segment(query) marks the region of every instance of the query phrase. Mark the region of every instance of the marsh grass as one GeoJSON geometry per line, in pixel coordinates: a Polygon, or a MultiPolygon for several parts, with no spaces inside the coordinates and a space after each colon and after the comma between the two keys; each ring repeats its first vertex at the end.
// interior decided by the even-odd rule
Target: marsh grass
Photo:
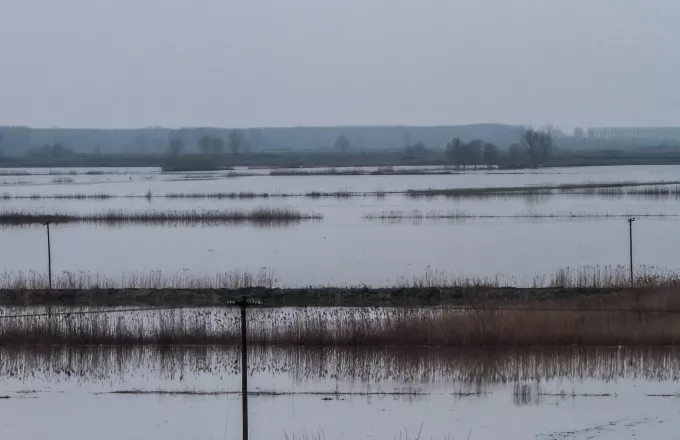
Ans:
{"type": "Polygon", "coordinates": [[[424,197],[435,197],[440,196],[456,198],[471,197],[471,198],[480,197],[508,196],[517,195],[523,196],[532,195],[556,195],[560,194],[583,195],[631,195],[650,194],[644,192],[644,187],[656,188],[651,193],[663,193],[662,187],[668,188],[668,192],[679,191],[680,181],[656,181],[652,182],[623,181],[619,182],[590,182],[571,184],[543,185],[511,187],[477,187],[442,189],[407,190],[405,194],[409,197],[417,198],[424,197]]]}
{"type": "MultiPolygon", "coordinates": [[[[400,277],[391,285],[371,287],[365,285],[357,286],[315,286],[299,287],[278,285],[273,269],[264,267],[255,272],[235,270],[214,274],[209,274],[185,270],[178,272],[166,272],[159,270],[147,272],[132,272],[113,277],[98,272],[78,271],[64,271],[53,274],[53,289],[60,289],[223,289],[234,289],[254,287],[324,290],[333,288],[341,296],[343,289],[385,290],[426,289],[595,289],[624,289],[630,287],[630,274],[628,266],[593,265],[561,268],[553,273],[529,276],[511,276],[501,273],[488,276],[467,276],[428,267],[422,274],[400,277]]],[[[634,267],[634,285],[638,288],[657,288],[680,285],[680,272],[644,265],[634,267]]],[[[0,274],[0,290],[46,290],[49,285],[47,273],[38,272],[7,271],[0,274]]]]}
{"type": "MultiPolygon", "coordinates": [[[[400,277],[395,285],[401,288],[469,288],[494,289],[510,288],[523,289],[549,289],[553,288],[576,289],[624,289],[631,286],[630,267],[622,265],[586,265],[588,266],[568,267],[559,269],[553,273],[530,276],[511,276],[500,273],[488,276],[470,276],[451,274],[446,271],[434,269],[428,267],[423,274],[415,275],[411,277],[400,277]]],[[[658,268],[654,266],[639,265],[634,268],[634,275],[633,284],[639,288],[658,288],[662,287],[680,285],[680,272],[658,268]]]]}
{"type": "Polygon", "coordinates": [[[21,200],[25,199],[32,200],[50,199],[61,200],[106,200],[120,197],[115,195],[102,193],[88,194],[83,193],[65,194],[45,195],[41,194],[19,195],[14,195],[7,193],[0,194],[0,199],[5,200],[10,200],[14,199],[21,200]]]}
{"type": "Polygon", "coordinates": [[[355,169],[340,169],[336,168],[318,169],[280,169],[269,171],[269,176],[364,176],[368,175],[372,176],[393,175],[436,175],[461,174],[447,167],[429,168],[408,168],[396,169],[391,166],[381,167],[375,170],[355,169]]]}
{"type": "Polygon", "coordinates": [[[366,171],[357,169],[345,169],[329,168],[327,169],[277,169],[269,171],[269,176],[337,176],[344,176],[348,175],[353,176],[362,175],[366,174],[366,171]]]}
{"type": "Polygon", "coordinates": [[[138,195],[120,195],[100,193],[90,194],[83,193],[63,194],[46,195],[42,194],[18,195],[7,193],[0,194],[0,199],[4,200],[23,199],[37,200],[46,199],[69,200],[103,200],[119,198],[126,199],[144,198],[149,199],[165,198],[170,199],[229,199],[234,200],[238,199],[299,198],[305,197],[314,199],[323,198],[332,198],[345,199],[357,197],[366,197],[373,196],[383,198],[388,193],[384,191],[368,192],[355,192],[347,190],[342,190],[327,192],[312,191],[303,193],[270,193],[266,192],[258,193],[250,191],[234,192],[200,193],[176,193],[154,194],[149,190],[147,193],[138,195]]]}
{"type": "Polygon", "coordinates": [[[549,213],[531,212],[502,215],[476,214],[466,211],[457,209],[446,211],[431,211],[425,212],[417,209],[412,211],[390,210],[384,211],[380,213],[372,213],[364,214],[363,218],[367,220],[385,220],[389,221],[402,220],[436,220],[495,219],[509,218],[528,219],[594,219],[627,218],[631,217],[650,218],[677,217],[680,215],[674,214],[665,214],[661,213],[653,214],[646,213],[642,214],[624,213],[626,214],[610,213],[584,212],[549,213]]]}
{"type": "Polygon", "coordinates": [[[52,183],[57,184],[62,184],[73,183],[74,181],[75,180],[69,177],[57,177],[52,179],[52,183]]]}
{"type": "Polygon", "coordinates": [[[48,222],[56,224],[81,223],[120,224],[130,223],[139,224],[176,224],[180,225],[189,224],[217,225],[247,223],[269,226],[292,224],[305,220],[319,220],[323,218],[321,214],[304,214],[292,208],[266,207],[249,210],[232,209],[228,210],[201,210],[136,211],[112,210],[99,213],[46,213],[35,211],[26,211],[5,209],[0,212],[0,225],[7,226],[39,225],[48,222]]]}
{"type": "MultiPolygon", "coordinates": [[[[633,346],[680,346],[680,286],[672,285],[604,296],[559,299],[548,301],[526,300],[506,305],[488,300],[483,294],[469,307],[395,308],[319,308],[251,309],[248,324],[249,344],[261,347],[290,347],[363,349],[385,347],[400,348],[435,347],[633,346]]],[[[81,313],[76,308],[51,317],[17,316],[26,314],[26,308],[6,308],[0,321],[0,345],[8,346],[47,345],[207,345],[238,346],[240,342],[239,315],[227,307],[188,309],[163,309],[156,311],[113,313],[81,313]]]]}
{"type": "MultiPolygon", "coordinates": [[[[270,347],[250,346],[248,350],[253,372],[287,376],[299,383],[317,379],[373,383],[372,389],[351,388],[350,391],[391,391],[393,382],[412,382],[437,384],[443,389],[452,389],[454,398],[459,395],[472,397],[484,395],[495,385],[536,382],[541,384],[551,380],[585,381],[590,379],[608,382],[624,379],[651,381],[676,381],[680,373],[680,349],[670,347],[495,347],[467,348],[425,347],[340,348],[270,347]]],[[[146,377],[176,380],[189,375],[217,377],[240,373],[240,347],[236,346],[23,346],[14,345],[0,347],[0,376],[22,380],[63,380],[67,377],[80,383],[102,381],[110,385],[110,381],[143,371],[146,377]]],[[[676,397],[678,391],[670,389],[662,397],[676,397]]],[[[216,391],[211,380],[206,391],[216,391]]]]}
{"type": "MultiPolygon", "coordinates": [[[[389,195],[403,195],[409,198],[428,198],[445,197],[453,199],[480,198],[544,197],[562,195],[572,195],[617,198],[624,197],[637,197],[657,199],[680,199],[680,184],[672,184],[676,182],[632,182],[595,183],[543,186],[471,188],[439,189],[395,191],[378,190],[374,191],[354,191],[341,189],[336,191],[312,191],[295,193],[242,191],[238,192],[190,193],[142,194],[138,195],[90,194],[86,193],[46,195],[41,194],[15,195],[8,193],[0,193],[0,199],[6,200],[17,199],[27,199],[38,200],[42,199],[101,200],[116,198],[158,198],[181,199],[225,199],[290,198],[332,198],[345,199],[363,197],[372,197],[383,198],[389,195]]],[[[218,179],[213,175],[188,175],[181,180],[191,179],[195,180],[218,179]]],[[[239,177],[247,175],[239,172],[231,172],[229,177],[239,177]]]]}
{"type": "MultiPolygon", "coordinates": [[[[262,268],[256,272],[237,270],[228,271],[211,275],[198,273],[192,273],[187,270],[173,273],[165,272],[159,270],[148,272],[132,272],[116,277],[111,277],[103,274],[83,271],[64,271],[53,274],[52,285],[54,289],[74,289],[78,290],[93,289],[239,289],[256,287],[273,288],[276,283],[276,278],[273,270],[269,268],[262,268]]],[[[30,271],[26,273],[20,272],[6,272],[0,273],[0,290],[43,290],[49,288],[49,280],[47,274],[30,271]]]]}
{"type": "Polygon", "coordinates": [[[276,194],[264,193],[258,193],[247,191],[245,192],[215,193],[169,193],[162,196],[170,199],[244,199],[267,198],[278,196],[276,194]]]}
{"type": "Polygon", "coordinates": [[[136,174],[140,174],[137,172],[121,171],[88,170],[90,171],[81,172],[73,170],[71,171],[64,171],[50,170],[46,172],[42,172],[21,170],[0,170],[0,176],[70,176],[85,175],[89,176],[104,175],[115,175],[136,174]]]}

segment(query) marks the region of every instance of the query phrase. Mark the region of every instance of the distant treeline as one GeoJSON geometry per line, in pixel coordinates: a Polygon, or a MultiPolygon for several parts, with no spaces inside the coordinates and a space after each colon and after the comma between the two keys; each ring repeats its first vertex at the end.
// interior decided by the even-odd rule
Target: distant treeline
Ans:
{"type": "Polygon", "coordinates": [[[353,127],[262,129],[205,129],[80,130],[34,129],[19,127],[0,127],[0,167],[160,167],[168,171],[193,171],[223,169],[236,166],[296,168],[303,167],[453,165],[461,169],[483,167],[518,168],[553,166],[623,165],[642,164],[680,164],[680,149],[675,146],[658,146],[654,148],[635,148],[625,145],[602,149],[603,144],[589,144],[590,140],[563,136],[548,129],[538,130],[495,124],[453,127],[353,127]],[[465,133],[459,136],[442,137],[452,133],[465,133]],[[274,135],[282,135],[275,143],[274,135]],[[122,148],[117,151],[111,144],[122,148]]]}
{"type": "MultiPolygon", "coordinates": [[[[16,168],[21,167],[151,167],[162,168],[166,171],[193,171],[226,169],[237,166],[284,168],[315,167],[332,168],[370,166],[439,166],[456,165],[461,168],[486,166],[491,162],[501,168],[513,169],[528,168],[532,166],[529,156],[526,151],[515,148],[508,150],[498,150],[498,160],[480,159],[459,159],[443,150],[428,150],[419,154],[415,154],[398,151],[350,152],[345,154],[334,152],[316,152],[244,153],[236,155],[227,154],[220,156],[212,156],[194,153],[171,157],[164,155],[143,155],[121,154],[95,155],[74,153],[61,156],[46,156],[0,157],[0,167],[16,168]]],[[[634,151],[569,151],[555,150],[541,166],[565,167],[580,166],[651,165],[659,165],[680,164],[680,150],[672,151],[660,149],[650,149],[634,151]]]]}
{"type": "Polygon", "coordinates": [[[254,128],[234,129],[205,127],[172,129],[156,127],[139,129],[40,129],[25,127],[0,127],[0,135],[3,139],[1,146],[5,156],[22,156],[32,149],[38,149],[45,145],[61,144],[78,153],[124,154],[164,154],[168,147],[168,142],[173,139],[181,142],[185,153],[198,153],[223,149],[228,150],[234,145],[233,141],[239,141],[242,151],[250,150],[259,152],[351,150],[359,151],[400,150],[420,142],[432,148],[441,148],[451,139],[457,137],[464,140],[481,139],[505,147],[517,140],[517,127],[503,124],[476,124],[474,125],[425,127],[395,126],[254,128]],[[210,145],[204,143],[208,137],[217,143],[210,145]]]}

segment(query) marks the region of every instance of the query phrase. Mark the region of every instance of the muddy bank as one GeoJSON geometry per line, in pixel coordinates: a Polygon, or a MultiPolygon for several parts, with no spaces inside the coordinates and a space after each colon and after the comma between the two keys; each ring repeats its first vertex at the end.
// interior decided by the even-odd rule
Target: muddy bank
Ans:
{"type": "Polygon", "coordinates": [[[10,306],[65,305],[185,306],[192,305],[200,306],[223,305],[246,297],[267,306],[410,306],[473,305],[482,303],[505,304],[515,302],[565,300],[580,300],[615,297],[627,293],[635,294],[639,290],[608,288],[544,288],[538,289],[516,288],[457,288],[294,288],[286,289],[272,288],[220,289],[94,289],[80,290],[74,289],[52,290],[0,290],[0,305],[10,306]]]}

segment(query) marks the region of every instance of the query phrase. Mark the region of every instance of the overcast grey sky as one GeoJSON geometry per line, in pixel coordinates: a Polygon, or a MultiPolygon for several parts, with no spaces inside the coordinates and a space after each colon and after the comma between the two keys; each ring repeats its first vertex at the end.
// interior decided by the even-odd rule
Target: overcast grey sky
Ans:
{"type": "Polygon", "coordinates": [[[207,126],[242,127],[253,126],[413,124],[419,125],[494,122],[542,124],[549,123],[564,127],[598,125],[680,125],[680,0],[0,0],[0,125],[80,127],[207,126]]]}

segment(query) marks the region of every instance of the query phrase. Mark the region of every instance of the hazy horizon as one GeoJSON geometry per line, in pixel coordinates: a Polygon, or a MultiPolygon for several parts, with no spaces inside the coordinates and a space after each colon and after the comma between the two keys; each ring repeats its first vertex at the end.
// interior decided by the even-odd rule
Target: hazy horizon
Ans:
{"type": "Polygon", "coordinates": [[[493,123],[542,125],[549,123],[568,131],[575,126],[680,126],[680,91],[675,85],[675,74],[680,68],[676,47],[679,40],[680,3],[673,0],[641,2],[637,0],[567,1],[518,0],[510,3],[499,0],[446,2],[438,0],[348,0],[344,2],[291,0],[263,0],[257,3],[233,0],[117,0],[60,0],[3,1],[3,25],[0,29],[0,124],[50,128],[249,127],[435,126],[493,123]]]}

